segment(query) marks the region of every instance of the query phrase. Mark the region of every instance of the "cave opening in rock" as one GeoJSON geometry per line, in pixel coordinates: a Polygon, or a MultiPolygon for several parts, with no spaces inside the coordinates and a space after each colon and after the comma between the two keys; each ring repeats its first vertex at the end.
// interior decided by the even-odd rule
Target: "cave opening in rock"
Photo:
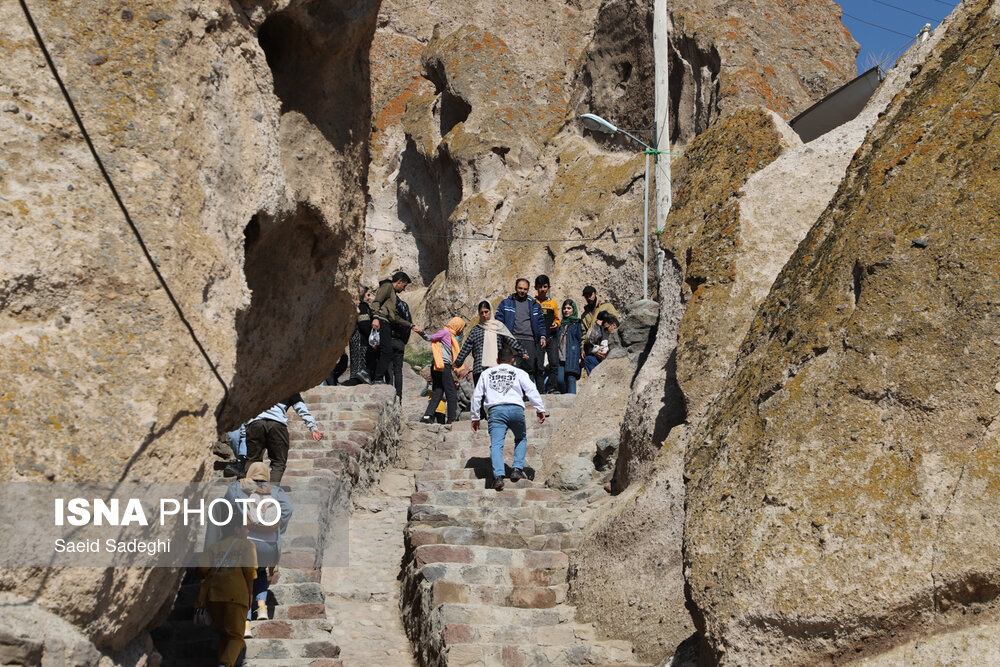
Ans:
{"type": "Polygon", "coordinates": [[[367,37],[369,41],[373,30],[369,13],[341,6],[337,3],[305,3],[274,14],[267,18],[258,30],[258,40],[273,76],[275,95],[280,99],[282,114],[295,111],[304,115],[337,150],[359,141],[357,111],[359,105],[370,106],[369,59],[347,58],[347,54],[360,51],[359,45],[367,37]]]}
{"type": "Polygon", "coordinates": [[[436,61],[428,64],[425,74],[426,78],[434,84],[435,92],[438,96],[437,111],[439,118],[440,134],[443,139],[455,126],[466,121],[471,113],[472,107],[463,99],[448,89],[447,82],[447,77],[442,63],[436,61]]]}

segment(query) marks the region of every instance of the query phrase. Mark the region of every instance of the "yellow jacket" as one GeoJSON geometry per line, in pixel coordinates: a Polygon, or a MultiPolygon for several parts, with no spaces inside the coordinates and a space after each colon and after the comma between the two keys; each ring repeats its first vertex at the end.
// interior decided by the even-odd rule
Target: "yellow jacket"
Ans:
{"type": "Polygon", "coordinates": [[[252,590],[252,583],[257,573],[256,549],[249,540],[228,537],[212,545],[199,559],[198,575],[205,577],[199,596],[199,606],[203,606],[209,602],[230,602],[248,606],[252,590]],[[228,549],[225,561],[217,568],[228,549]]]}

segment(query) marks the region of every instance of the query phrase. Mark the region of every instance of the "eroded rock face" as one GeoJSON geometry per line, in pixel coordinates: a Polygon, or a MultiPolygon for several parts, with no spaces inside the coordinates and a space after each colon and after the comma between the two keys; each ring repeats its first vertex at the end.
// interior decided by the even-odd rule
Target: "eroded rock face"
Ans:
{"type": "Polygon", "coordinates": [[[994,2],[965,2],[936,50],[903,93],[898,95],[856,156],[836,197],[779,275],[742,344],[734,372],[691,438],[684,472],[688,475],[685,550],[689,596],[704,634],[706,656],[723,664],[797,664],[884,650],[914,635],[977,622],[976,612],[995,607],[998,547],[982,526],[995,522],[998,393],[996,371],[1000,358],[994,316],[998,282],[995,180],[987,168],[999,158],[992,119],[996,111],[997,53],[992,41],[1000,19],[994,2]]]}
{"type": "MultiPolygon", "coordinates": [[[[642,297],[642,162],[622,138],[580,137],[575,114],[592,110],[627,128],[652,127],[651,4],[610,0],[551,6],[520,2],[485,12],[441,2],[424,9],[392,2],[383,6],[374,48],[374,152],[366,279],[372,281],[402,267],[416,279],[416,288],[429,288],[426,311],[417,303],[418,316],[434,322],[458,313],[471,314],[480,298],[495,300],[511,291],[515,277],[544,273],[552,277],[556,297],[575,296],[587,282],[601,286],[603,295],[620,306],[642,297]]],[[[848,80],[854,71],[855,46],[840,23],[834,3],[821,2],[804,9],[737,4],[705,11],[696,5],[675,7],[672,70],[676,140],[687,141],[742,103],[762,103],[790,115],[848,80]],[[761,74],[752,55],[763,41],[792,30],[768,54],[761,74]],[[802,54],[803,35],[826,59],[802,54]]]]}
{"type": "MultiPolygon", "coordinates": [[[[141,8],[106,2],[31,3],[43,37],[138,231],[133,233],[104,183],[16,2],[0,7],[0,100],[7,111],[0,113],[0,374],[1,478],[5,480],[191,480],[201,477],[208,447],[220,427],[230,427],[293,391],[318,383],[336,361],[353,320],[354,289],[360,270],[368,125],[366,50],[375,24],[375,3],[280,3],[246,8],[225,3],[164,2],[141,8]],[[179,315],[143,253],[140,237],[184,315],[179,315]]],[[[100,649],[119,650],[150,622],[175,589],[179,574],[168,570],[37,570],[0,572],[0,585],[84,629],[100,649]]]]}
{"type": "MultiPolygon", "coordinates": [[[[842,10],[831,0],[798,4],[793,7],[779,3],[707,3],[691,0],[669,2],[672,27],[670,45],[671,142],[686,144],[722,115],[747,105],[762,105],[789,119],[855,76],[856,43],[839,20],[842,10]]],[[[606,0],[601,7],[594,36],[582,71],[583,99],[579,111],[596,113],[626,128],[650,128],[654,127],[653,60],[651,33],[653,3],[640,0],[606,0]]],[[[627,148],[627,138],[618,137],[605,140],[627,148]]]]}

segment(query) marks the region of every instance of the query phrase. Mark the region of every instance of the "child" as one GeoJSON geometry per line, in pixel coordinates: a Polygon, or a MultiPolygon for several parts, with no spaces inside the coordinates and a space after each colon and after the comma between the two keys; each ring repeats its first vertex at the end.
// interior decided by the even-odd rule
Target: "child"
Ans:
{"type": "MultiPolygon", "coordinates": [[[[461,349],[458,342],[458,337],[465,328],[465,320],[459,317],[451,319],[444,328],[429,336],[434,360],[431,375],[433,389],[427,409],[421,419],[422,423],[433,423],[436,408],[443,395],[447,398],[447,424],[456,421],[458,414],[457,390],[453,368],[453,361],[458,355],[461,349]]],[[[459,373],[463,376],[467,371],[461,369],[459,373]]]]}

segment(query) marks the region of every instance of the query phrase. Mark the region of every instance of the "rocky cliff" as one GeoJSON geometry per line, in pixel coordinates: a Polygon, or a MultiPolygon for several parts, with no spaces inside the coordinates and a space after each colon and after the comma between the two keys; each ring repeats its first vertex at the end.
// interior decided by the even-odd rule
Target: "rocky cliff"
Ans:
{"type": "MultiPolygon", "coordinates": [[[[558,5],[530,3],[478,8],[441,3],[425,9],[388,1],[383,4],[373,47],[373,154],[365,277],[370,281],[400,267],[412,274],[420,286],[431,287],[427,315],[434,321],[455,312],[470,312],[479,299],[509,294],[515,276],[548,273],[558,297],[576,296],[587,282],[600,285],[604,294],[622,305],[642,296],[642,158],[620,138],[581,137],[574,115],[590,110],[622,126],[642,130],[652,128],[651,2],[606,1],[558,5]]],[[[742,104],[761,103],[788,117],[851,78],[856,47],[839,21],[839,9],[830,1],[789,9],[782,4],[732,3],[706,8],[694,2],[673,7],[671,96],[674,100],[674,140],[685,143],[721,116],[742,104]]]]}
{"type": "MultiPolygon", "coordinates": [[[[4,480],[189,480],[201,477],[207,448],[220,427],[231,427],[290,392],[316,384],[336,361],[353,321],[354,289],[360,270],[369,119],[367,51],[375,25],[377,2],[177,3],[90,2],[28,3],[97,151],[135,226],[131,228],[98,169],[17,2],[0,6],[0,228],[0,373],[5,379],[0,406],[0,477],[4,480]]],[[[0,572],[0,587],[83,628],[101,650],[118,650],[150,622],[176,589],[177,574],[169,570],[40,570],[0,572]]]]}
{"type": "Polygon", "coordinates": [[[692,630],[685,611],[681,541],[685,502],[683,462],[685,452],[700,436],[697,427],[720,390],[725,388],[740,345],[776,276],[836,193],[850,160],[891,99],[901,91],[943,34],[940,29],[930,41],[911,48],[857,119],[804,146],[776,115],[747,109],[732,114],[695,140],[674,164],[675,205],[660,241],[671,258],[662,281],[675,289],[663,291],[658,335],[647,362],[638,372],[624,423],[614,487],[622,493],[615,513],[596,528],[578,556],[579,577],[574,587],[584,612],[596,620],[602,619],[609,634],[643,638],[650,657],[660,658],[692,630]],[[619,545],[629,544],[623,559],[619,545]],[[606,613],[609,600],[615,614],[606,613]]]}
{"type": "MultiPolygon", "coordinates": [[[[919,665],[941,657],[938,641],[924,654],[911,637],[990,623],[996,601],[996,545],[983,529],[995,512],[998,394],[995,306],[997,298],[997,196],[990,166],[996,162],[997,4],[983,0],[963,3],[939,45],[902,94],[897,96],[858,152],[834,200],[782,270],[743,341],[732,374],[692,439],[684,469],[688,477],[685,557],[689,595],[704,642],[705,656],[724,664],[797,664],[862,656],[902,644],[919,665]]],[[[959,661],[981,659],[973,650],[959,661]]]]}

